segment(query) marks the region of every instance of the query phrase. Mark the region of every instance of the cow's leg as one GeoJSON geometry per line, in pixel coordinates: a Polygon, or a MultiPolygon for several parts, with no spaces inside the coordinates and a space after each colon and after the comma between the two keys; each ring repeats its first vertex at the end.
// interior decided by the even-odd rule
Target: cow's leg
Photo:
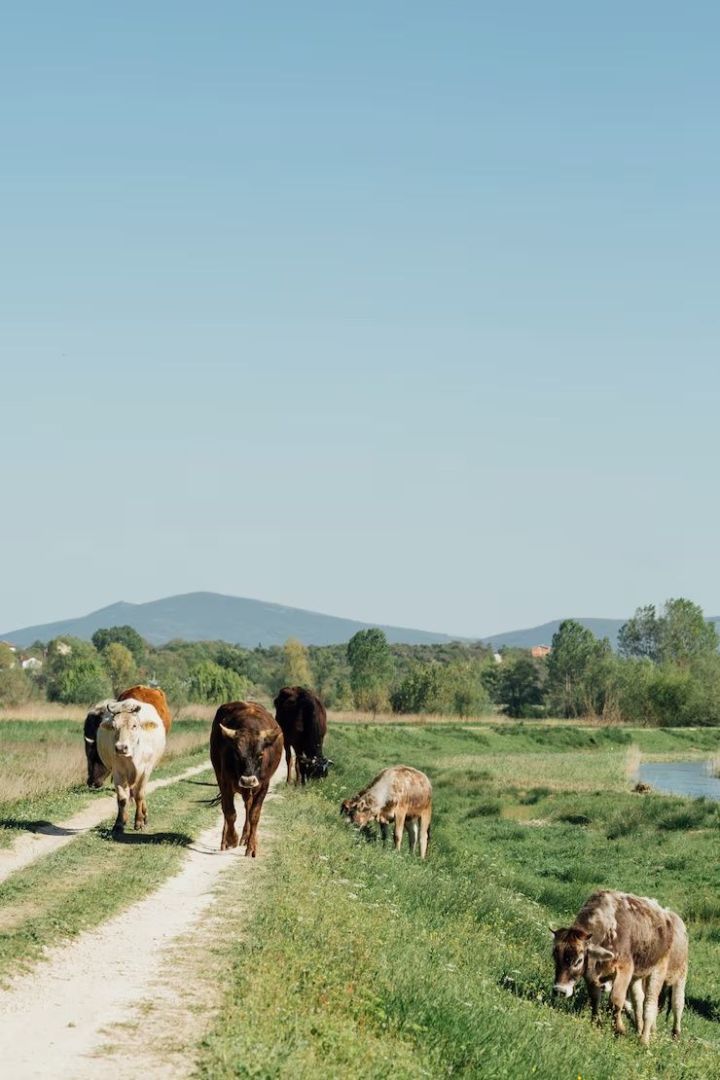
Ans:
{"type": "Polygon", "coordinates": [[[290,745],[286,742],[285,749],[285,754],[287,769],[287,782],[288,786],[291,782],[292,764],[292,750],[290,745]]]}
{"type": "Polygon", "coordinates": [[[300,766],[297,752],[296,750],[294,759],[295,767],[295,780],[296,784],[299,784],[301,780],[300,766]]]}
{"type": "Polygon", "coordinates": [[[250,828],[250,813],[253,801],[254,790],[246,789],[242,789],[242,794],[245,813],[243,829],[240,839],[240,844],[246,844],[248,840],[250,828]]]}
{"type": "Polygon", "coordinates": [[[610,996],[613,1013],[614,1032],[618,1035],[625,1034],[625,1027],[622,1014],[629,986],[632,978],[633,970],[631,964],[625,963],[619,963],[610,996]]]}
{"type": "Polygon", "coordinates": [[[658,1010],[658,999],[663,986],[667,969],[667,962],[657,965],[651,972],[646,981],[643,1027],[641,1040],[645,1046],[649,1045],[650,1039],[655,1029],[658,1010]]]}
{"type": "Polygon", "coordinates": [[[394,846],[397,851],[401,850],[405,823],[405,811],[397,811],[394,820],[394,846]]]}
{"type": "Polygon", "coordinates": [[[638,1035],[642,1035],[644,1023],[644,996],[643,980],[638,978],[634,980],[630,987],[630,995],[632,999],[633,1007],[633,1016],[638,1035]]]}
{"type": "Polygon", "coordinates": [[[672,1035],[674,1039],[679,1039],[681,1034],[681,1024],[685,1000],[685,990],[686,976],[682,976],[675,985],[671,986],[671,1005],[673,1017],[673,1028],[672,1035]]]}
{"type": "Polygon", "coordinates": [[[420,819],[420,859],[426,858],[429,837],[429,833],[431,814],[431,810],[428,808],[422,812],[420,819]]]}
{"type": "Polygon", "coordinates": [[[134,826],[135,830],[143,830],[147,821],[147,808],[145,799],[146,777],[142,776],[134,786],[133,794],[136,806],[134,826]]]}
{"type": "Polygon", "coordinates": [[[221,844],[221,850],[226,850],[238,846],[238,838],[235,825],[237,815],[235,808],[234,792],[228,783],[221,790],[221,804],[224,816],[224,823],[221,844]]]}
{"type": "Polygon", "coordinates": [[[388,838],[388,821],[380,820],[379,822],[382,841],[383,846],[385,846],[388,838]]]}
{"type": "Polygon", "coordinates": [[[596,984],[592,984],[586,981],[586,986],[591,1006],[591,1016],[592,1022],[597,1024],[601,1023],[600,1009],[602,998],[602,987],[596,984]]]}
{"type": "Polygon", "coordinates": [[[269,786],[266,784],[254,790],[249,812],[249,828],[246,851],[246,856],[255,858],[257,854],[257,830],[263,803],[269,786]]]}
{"type": "Polygon", "coordinates": [[[117,816],[113,828],[113,832],[117,834],[122,834],[127,823],[128,813],[128,809],[127,805],[130,794],[129,786],[118,779],[115,783],[117,799],[117,816]]]}
{"type": "Polygon", "coordinates": [[[409,842],[411,854],[415,854],[417,848],[419,835],[420,823],[418,818],[407,819],[407,829],[409,837],[409,842]]]}

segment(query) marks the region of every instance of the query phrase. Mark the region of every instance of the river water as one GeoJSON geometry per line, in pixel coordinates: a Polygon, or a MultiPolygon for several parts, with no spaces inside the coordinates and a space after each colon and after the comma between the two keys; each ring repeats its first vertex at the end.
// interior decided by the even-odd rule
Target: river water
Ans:
{"type": "Polygon", "coordinates": [[[677,761],[673,762],[646,762],[639,765],[638,780],[650,784],[656,791],[685,796],[699,797],[701,796],[720,801],[720,778],[713,776],[711,763],[707,761],[677,761]]]}

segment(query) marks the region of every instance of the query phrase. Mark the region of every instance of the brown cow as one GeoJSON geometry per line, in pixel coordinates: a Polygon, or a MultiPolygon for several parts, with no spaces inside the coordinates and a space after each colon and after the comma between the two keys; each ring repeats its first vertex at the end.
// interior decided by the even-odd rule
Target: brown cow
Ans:
{"type": "Polygon", "coordinates": [[[274,700],[277,721],[283,732],[287,770],[287,783],[290,783],[292,767],[291,754],[295,752],[296,781],[300,781],[303,785],[310,779],[321,779],[327,776],[328,770],[333,763],[323,755],[323,741],[327,731],[327,719],[325,707],[317,695],[300,686],[282,688],[274,700]]]}
{"type": "Polygon", "coordinates": [[[166,735],[170,732],[172,724],[172,719],[165,693],[162,689],[143,685],[136,685],[119,694],[117,700],[121,701],[131,698],[135,700],[145,702],[154,706],[163,723],[166,735]]]}
{"type": "MultiPolygon", "coordinates": [[[[97,747],[97,730],[102,720],[107,714],[108,701],[112,698],[95,704],[89,711],[84,722],[84,742],[87,766],[87,786],[93,788],[101,788],[110,772],[101,759],[97,747]]],[[[161,689],[137,685],[119,694],[117,701],[123,701],[131,698],[154,706],[163,724],[166,736],[171,727],[172,720],[165,694],[161,689]]]]}
{"type": "Polygon", "coordinates": [[[611,890],[602,890],[590,896],[578,914],[572,927],[554,930],[555,992],[571,996],[578,977],[585,976],[591,1002],[593,1018],[598,1019],[603,983],[612,976],[611,1001],[615,1033],[624,1034],[622,1014],[628,990],[632,989],[637,1014],[641,1009],[644,989],[644,1007],[642,1019],[638,1018],[638,1029],[644,1044],[648,1044],[656,1023],[659,993],[668,980],[674,988],[675,1033],[679,1034],[687,964],[687,942],[683,920],[651,899],[611,890]],[[677,969],[671,974],[672,964],[677,969]],[[636,986],[642,981],[642,990],[636,986]]]}
{"type": "Polygon", "coordinates": [[[399,765],[383,770],[363,789],[352,798],[344,800],[341,806],[341,814],[362,829],[373,819],[379,822],[383,840],[386,841],[388,824],[394,821],[394,845],[396,850],[401,850],[403,830],[407,827],[411,852],[415,853],[419,835],[421,859],[426,857],[432,811],[432,785],[425,774],[411,767],[399,765]]]}
{"type": "Polygon", "coordinates": [[[263,803],[272,777],[278,767],[282,756],[283,740],[281,728],[269,712],[257,703],[233,702],[220,706],[213,721],[210,739],[210,755],[217,779],[225,821],[222,835],[221,850],[236,847],[240,843],[246,844],[246,856],[255,857],[257,853],[257,828],[263,803]],[[235,827],[236,815],[234,798],[237,791],[242,795],[245,806],[245,820],[242,835],[239,840],[235,827]]]}
{"type": "MultiPolygon", "coordinates": [[[[668,994],[668,1012],[673,1011],[673,1038],[678,1039],[681,1033],[681,1025],[685,999],[685,989],[688,967],[688,939],[686,927],[681,918],[675,913],[667,909],[673,926],[673,939],[667,962],[661,996],[668,994]]],[[[610,991],[617,972],[617,967],[614,954],[609,949],[610,957],[590,957],[585,975],[588,986],[599,986],[610,991]]],[[[648,991],[651,976],[647,976],[643,979],[637,977],[631,982],[630,991],[633,1002],[633,1017],[639,1034],[642,1035],[645,1027],[644,1010],[644,1000],[648,991]]],[[[653,1033],[650,1029],[648,1037],[653,1033]]]]}

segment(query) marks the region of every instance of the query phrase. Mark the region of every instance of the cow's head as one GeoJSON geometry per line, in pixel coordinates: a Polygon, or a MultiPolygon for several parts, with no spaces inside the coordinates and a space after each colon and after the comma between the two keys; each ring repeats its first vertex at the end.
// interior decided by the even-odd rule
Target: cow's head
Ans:
{"type": "Polygon", "coordinates": [[[107,702],[101,702],[90,710],[87,715],[84,726],[84,745],[87,768],[87,786],[91,788],[101,788],[110,771],[101,760],[97,748],[97,734],[98,728],[103,718],[108,716],[107,702]]]}
{"type": "MultiPolygon", "coordinates": [[[[597,965],[599,970],[604,970],[608,965],[613,966],[616,958],[611,951],[591,942],[589,932],[577,927],[552,930],[554,940],[553,955],[555,966],[555,975],[553,989],[554,993],[570,997],[579,978],[587,973],[590,964],[597,965]]],[[[598,984],[605,982],[608,974],[598,978],[598,984]]]]}
{"type": "Polygon", "coordinates": [[[356,798],[344,800],[341,806],[341,815],[347,817],[352,824],[360,828],[364,828],[375,816],[373,809],[369,802],[362,797],[356,798]]]}
{"type": "Polygon", "coordinates": [[[304,782],[311,779],[324,779],[328,774],[329,768],[333,765],[333,761],[324,757],[322,754],[310,755],[301,752],[298,759],[301,777],[304,782]]]}
{"type": "Polygon", "coordinates": [[[257,731],[249,730],[245,728],[235,729],[227,727],[220,723],[219,728],[223,736],[231,746],[236,756],[236,767],[239,787],[251,790],[259,787],[261,782],[260,775],[264,751],[276,741],[281,735],[280,727],[257,731]]]}
{"type": "Polygon", "coordinates": [[[149,731],[157,728],[157,724],[152,720],[141,721],[138,715],[142,707],[141,703],[131,700],[111,702],[107,707],[109,715],[101,721],[100,729],[112,732],[114,737],[114,751],[120,757],[132,758],[138,749],[143,731],[149,731]]]}

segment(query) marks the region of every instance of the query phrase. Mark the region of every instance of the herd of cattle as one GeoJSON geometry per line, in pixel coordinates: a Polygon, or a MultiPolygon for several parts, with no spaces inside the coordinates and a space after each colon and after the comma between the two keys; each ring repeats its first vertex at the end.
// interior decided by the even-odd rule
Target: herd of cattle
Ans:
{"type": "MultiPolygon", "coordinates": [[[[688,941],[686,927],[678,915],[649,898],[603,889],[588,898],[571,927],[553,930],[554,993],[570,997],[580,976],[586,983],[594,1021],[599,1019],[603,991],[609,992],[615,1033],[624,1033],[623,1011],[630,1013],[643,1043],[647,1045],[655,1028],[661,1000],[665,994],[673,1017],[673,1037],[680,1035],[688,965],[688,941]]],[[[325,778],[332,763],[322,752],[327,723],[325,707],[316,695],[302,687],[285,687],[275,699],[275,717],[259,703],[233,702],[219,706],[210,731],[210,757],[216,776],[224,819],[221,851],[244,844],[246,856],[257,856],[257,830],[264,799],[285,750],[288,784],[294,767],[296,783],[325,778]],[[241,837],[237,837],[235,795],[241,794],[246,812],[241,837]]],[[[135,829],[147,826],[146,786],[151,774],[162,755],[172,720],[163,691],[135,685],[112,700],[100,701],[87,715],[84,727],[88,787],[101,787],[110,774],[118,797],[114,833],[124,832],[130,798],[135,802],[135,829]]],[[[384,841],[392,823],[395,849],[401,849],[404,832],[408,832],[411,851],[426,857],[432,812],[432,788],[427,775],[413,768],[401,765],[385,769],[356,795],[343,801],[340,813],[362,830],[377,821],[384,841]]]]}

